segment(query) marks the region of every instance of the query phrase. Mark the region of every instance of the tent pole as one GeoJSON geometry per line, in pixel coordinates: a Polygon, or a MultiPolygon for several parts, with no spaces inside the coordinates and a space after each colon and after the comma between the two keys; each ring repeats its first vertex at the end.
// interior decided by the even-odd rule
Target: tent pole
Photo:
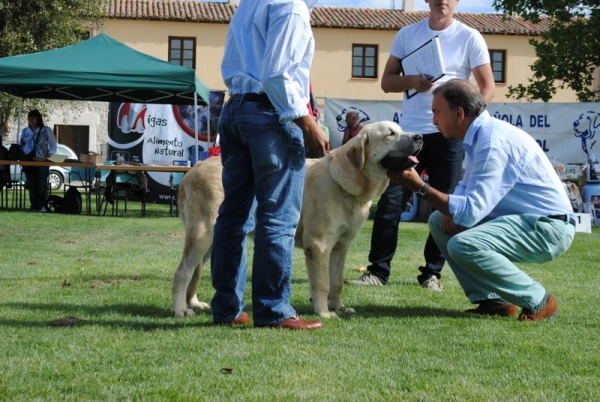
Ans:
{"type": "MultiPolygon", "coordinates": [[[[207,106],[207,143],[209,148],[211,147],[211,125],[210,106],[210,100],[207,106]]],[[[214,144],[212,145],[213,147],[214,145],[214,144]]]]}
{"type": "Polygon", "coordinates": [[[196,164],[199,160],[198,145],[199,141],[198,136],[198,111],[197,98],[197,94],[195,90],[194,95],[194,102],[195,128],[195,158],[196,164]]]}
{"type": "Polygon", "coordinates": [[[21,120],[22,110],[23,98],[20,98],[18,110],[17,128],[16,143],[19,144],[20,142],[20,138],[21,130],[20,126],[21,120]]]}

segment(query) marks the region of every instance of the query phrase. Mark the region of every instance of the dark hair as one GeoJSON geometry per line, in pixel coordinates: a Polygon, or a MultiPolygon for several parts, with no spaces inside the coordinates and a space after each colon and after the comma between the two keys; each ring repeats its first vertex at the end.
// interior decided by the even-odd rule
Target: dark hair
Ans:
{"type": "Polygon", "coordinates": [[[44,127],[44,123],[43,118],[41,114],[37,109],[34,109],[29,112],[27,117],[29,118],[34,117],[37,119],[36,122],[37,126],[40,127],[44,127]]]}
{"type": "Polygon", "coordinates": [[[476,88],[468,82],[460,79],[451,79],[433,90],[433,95],[441,93],[444,98],[452,109],[460,107],[464,110],[465,116],[470,117],[478,117],[486,108],[485,100],[476,88]]]}

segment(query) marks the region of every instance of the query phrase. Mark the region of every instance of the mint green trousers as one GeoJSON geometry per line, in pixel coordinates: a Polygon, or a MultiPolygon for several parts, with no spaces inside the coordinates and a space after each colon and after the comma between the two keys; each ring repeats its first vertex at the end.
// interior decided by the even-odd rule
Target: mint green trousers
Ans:
{"type": "Polygon", "coordinates": [[[474,227],[466,229],[455,235],[443,233],[441,224],[443,215],[436,210],[429,218],[429,226],[431,235],[442,252],[469,300],[474,303],[489,299],[503,299],[518,306],[532,309],[541,302],[546,292],[543,286],[518,268],[514,263],[544,263],[555,259],[569,248],[574,238],[575,226],[563,221],[529,214],[504,216],[484,221],[474,227]]]}

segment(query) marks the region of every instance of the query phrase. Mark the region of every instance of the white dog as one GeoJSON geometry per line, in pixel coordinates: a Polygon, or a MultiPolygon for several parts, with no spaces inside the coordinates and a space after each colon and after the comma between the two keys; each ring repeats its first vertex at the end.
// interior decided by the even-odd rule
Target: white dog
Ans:
{"type": "MultiPolygon", "coordinates": [[[[344,267],[349,246],[362,227],[368,215],[373,199],[381,195],[389,183],[386,173],[390,169],[403,169],[417,164],[415,156],[422,147],[422,136],[403,132],[399,126],[392,122],[380,122],[367,125],[352,140],[320,159],[308,159],[301,215],[296,235],[296,246],[304,250],[312,301],[316,314],[326,318],[337,317],[336,311],[355,312],[350,308],[345,307],[341,298],[344,267]]],[[[223,197],[221,178],[222,167],[220,158],[210,158],[198,164],[185,175],[180,185],[178,201],[185,228],[185,242],[181,261],[175,272],[172,290],[172,314],[177,317],[194,315],[194,308],[202,310],[209,309],[208,304],[198,301],[196,293],[203,265],[210,256],[214,226],[223,197]]]]}

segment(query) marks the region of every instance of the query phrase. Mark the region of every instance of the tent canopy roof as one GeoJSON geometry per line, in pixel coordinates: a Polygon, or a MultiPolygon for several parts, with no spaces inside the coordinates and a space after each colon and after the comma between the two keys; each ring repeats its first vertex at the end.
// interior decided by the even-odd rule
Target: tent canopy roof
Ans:
{"type": "Polygon", "coordinates": [[[193,104],[195,92],[199,104],[209,104],[209,89],[200,82],[193,69],[173,64],[137,51],[103,33],[90,39],[62,48],[36,53],[0,58],[0,91],[24,98],[38,98],[89,101],[174,104],[193,104]]]}

